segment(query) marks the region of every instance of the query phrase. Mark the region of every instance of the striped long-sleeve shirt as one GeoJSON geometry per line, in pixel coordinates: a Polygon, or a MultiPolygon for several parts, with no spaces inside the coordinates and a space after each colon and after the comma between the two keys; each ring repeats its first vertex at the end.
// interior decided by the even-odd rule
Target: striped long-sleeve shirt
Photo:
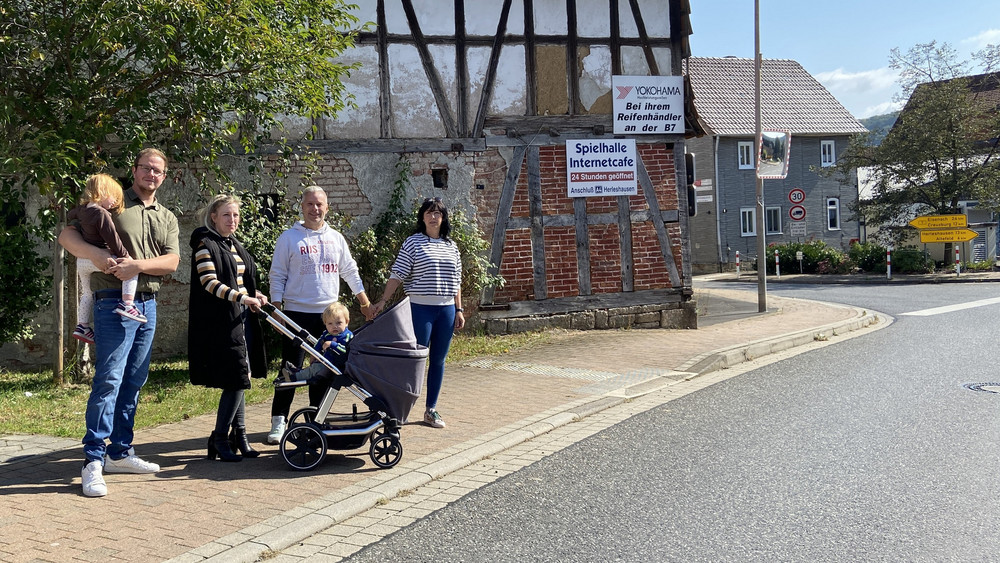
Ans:
{"type": "Polygon", "coordinates": [[[442,304],[452,303],[461,286],[461,257],[457,244],[453,241],[432,238],[422,233],[417,233],[407,238],[404,242],[391,270],[391,277],[402,281],[406,293],[414,303],[422,303],[421,296],[433,296],[435,302],[442,304]]]}
{"type": "Polygon", "coordinates": [[[201,243],[195,255],[196,268],[199,276],[199,283],[210,293],[222,299],[242,304],[249,296],[243,281],[243,277],[246,267],[231,241],[227,242],[237,267],[237,287],[233,288],[222,282],[217,278],[216,266],[211,257],[209,250],[201,243]]]}

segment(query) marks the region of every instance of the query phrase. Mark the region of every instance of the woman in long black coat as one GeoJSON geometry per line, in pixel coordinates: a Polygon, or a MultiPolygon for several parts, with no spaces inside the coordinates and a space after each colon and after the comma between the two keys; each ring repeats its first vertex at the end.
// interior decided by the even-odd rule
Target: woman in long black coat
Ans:
{"type": "Polygon", "coordinates": [[[190,295],[188,348],[190,379],[193,384],[222,389],[214,431],[208,440],[208,459],[218,457],[223,461],[240,461],[243,457],[257,457],[260,453],[252,449],[246,436],[244,390],[251,387],[251,378],[266,378],[267,367],[260,321],[256,313],[267,299],[256,287],[257,270],[253,259],[233,236],[239,225],[240,200],[230,195],[219,195],[214,197],[204,211],[204,226],[197,228],[191,235],[192,261],[190,295]]]}

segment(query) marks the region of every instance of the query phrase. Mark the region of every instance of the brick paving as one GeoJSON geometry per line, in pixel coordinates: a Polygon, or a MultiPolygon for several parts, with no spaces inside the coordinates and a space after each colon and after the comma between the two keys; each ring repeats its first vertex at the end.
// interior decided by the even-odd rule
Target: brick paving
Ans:
{"type": "MultiPolygon", "coordinates": [[[[439,407],[449,426],[441,431],[414,422],[402,428],[403,460],[391,470],[377,469],[365,450],[331,451],[324,462],[312,472],[291,471],[281,458],[277,447],[261,444],[269,426],[269,403],[248,406],[248,429],[261,457],[231,464],[205,460],[205,443],[215,421],[212,414],[137,432],[135,446],[139,455],[162,466],[156,475],[106,475],[109,495],[102,498],[84,498],[79,485],[83,453],[78,441],[36,436],[0,436],[0,560],[14,562],[92,560],[111,557],[140,561],[255,560],[263,550],[281,550],[373,506],[391,501],[406,492],[613,404],[623,388],[640,383],[683,379],[721,367],[716,358],[753,356],[746,346],[781,342],[797,335],[801,342],[811,341],[816,331],[831,333],[865,327],[875,316],[856,309],[800,300],[769,297],[769,313],[756,313],[756,293],[737,290],[698,290],[699,310],[706,320],[698,330],[630,330],[557,333],[551,343],[526,351],[448,367],[439,407]]],[[[334,410],[349,410],[352,397],[346,392],[340,396],[334,410]]],[[[295,407],[304,406],[306,392],[298,392],[295,407]]],[[[419,399],[413,415],[422,411],[419,399]]]]}

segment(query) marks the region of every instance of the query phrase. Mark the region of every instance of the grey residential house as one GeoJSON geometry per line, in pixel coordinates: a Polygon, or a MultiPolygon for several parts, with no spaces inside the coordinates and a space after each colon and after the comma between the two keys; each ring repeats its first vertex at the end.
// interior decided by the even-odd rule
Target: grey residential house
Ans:
{"type": "MultiPolygon", "coordinates": [[[[818,240],[845,250],[860,237],[859,225],[849,208],[858,199],[857,176],[853,171],[845,184],[840,177],[824,177],[819,170],[835,163],[853,135],[867,131],[813,76],[794,60],[763,59],[761,74],[762,129],[785,130],[792,133],[787,178],[764,180],[765,236],[766,244],[818,240]]],[[[694,158],[697,215],[690,220],[692,268],[695,273],[726,271],[734,268],[737,251],[745,265],[756,259],[757,245],[755,150],[755,71],[753,59],[732,57],[716,58],[690,57],[683,68],[690,81],[696,109],[706,135],[687,141],[687,150],[694,158]]]]}

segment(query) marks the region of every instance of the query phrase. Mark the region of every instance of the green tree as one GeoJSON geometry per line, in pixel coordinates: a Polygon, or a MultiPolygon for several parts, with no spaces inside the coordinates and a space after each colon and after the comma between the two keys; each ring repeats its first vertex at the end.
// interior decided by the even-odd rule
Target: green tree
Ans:
{"type": "MultiPolygon", "coordinates": [[[[0,4],[0,66],[4,72],[0,87],[0,202],[6,210],[40,198],[39,212],[29,212],[15,224],[37,240],[52,240],[61,210],[75,203],[87,175],[109,167],[128,168],[129,158],[144,146],[157,146],[177,161],[202,161],[215,175],[207,184],[225,187],[227,180],[215,163],[220,154],[256,154],[263,144],[282,138],[282,116],[316,117],[335,114],[350,101],[341,80],[354,67],[336,62],[339,55],[353,46],[358,22],[341,0],[75,0],[17,0],[0,4]]],[[[5,271],[0,271],[0,301],[13,300],[18,289],[5,271]]],[[[28,307],[2,322],[23,322],[45,302],[31,295],[28,307]]],[[[21,262],[38,277],[43,276],[36,255],[21,262]]],[[[6,226],[0,236],[5,239],[19,234],[6,226]]],[[[0,338],[21,333],[0,329],[0,338]]]]}
{"type": "Polygon", "coordinates": [[[997,152],[1000,135],[1000,114],[997,110],[995,97],[1000,88],[996,71],[1000,62],[1000,48],[992,46],[973,54],[971,61],[958,61],[956,52],[947,44],[918,44],[904,54],[898,48],[891,51],[890,66],[899,72],[900,93],[896,100],[907,102],[896,122],[881,144],[874,146],[869,135],[855,138],[836,168],[840,170],[864,169],[873,190],[869,197],[860,199],[855,210],[868,224],[881,226],[880,243],[896,245],[907,235],[902,229],[915,215],[959,213],[959,201],[976,199],[985,207],[1000,208],[1000,171],[997,152]]]}

